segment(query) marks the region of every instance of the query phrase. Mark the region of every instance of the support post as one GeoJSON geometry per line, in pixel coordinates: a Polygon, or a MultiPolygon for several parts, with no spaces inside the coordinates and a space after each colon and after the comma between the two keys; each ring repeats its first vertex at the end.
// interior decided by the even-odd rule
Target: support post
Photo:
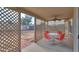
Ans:
{"type": "Polygon", "coordinates": [[[74,44],[74,49],[73,50],[74,52],[78,52],[78,8],[76,8],[78,7],[74,8],[74,17],[72,23],[73,21],[72,25],[73,27],[72,26],[73,32],[74,44]]]}

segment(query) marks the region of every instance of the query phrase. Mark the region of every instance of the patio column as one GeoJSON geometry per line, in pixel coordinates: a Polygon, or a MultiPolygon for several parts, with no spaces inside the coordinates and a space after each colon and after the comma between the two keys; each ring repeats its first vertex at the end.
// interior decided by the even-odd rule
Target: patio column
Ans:
{"type": "Polygon", "coordinates": [[[71,27],[71,21],[70,20],[72,19],[69,19],[68,23],[69,29],[68,29],[70,33],[72,32],[71,27]]]}
{"type": "Polygon", "coordinates": [[[69,38],[69,30],[68,19],[65,19],[65,35],[68,40],[69,38]]]}
{"type": "Polygon", "coordinates": [[[48,31],[48,21],[46,21],[46,27],[45,31],[48,31]]]}
{"type": "Polygon", "coordinates": [[[76,52],[78,52],[78,17],[79,19],[78,14],[78,8],[76,8],[78,7],[74,8],[74,17],[72,23],[73,36],[74,40],[74,47],[73,51],[76,52]]]}
{"type": "Polygon", "coordinates": [[[35,39],[34,42],[36,43],[37,42],[36,33],[36,16],[35,19],[35,33],[34,31],[35,35],[34,34],[35,39]]]}

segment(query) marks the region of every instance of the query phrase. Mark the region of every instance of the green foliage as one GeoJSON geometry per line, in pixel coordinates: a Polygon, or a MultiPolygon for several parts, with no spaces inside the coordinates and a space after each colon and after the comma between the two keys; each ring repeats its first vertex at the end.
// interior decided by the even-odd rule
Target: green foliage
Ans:
{"type": "Polygon", "coordinates": [[[27,16],[26,14],[26,16],[21,18],[21,24],[24,25],[29,25],[31,21],[32,17],[31,16],[27,16]]]}

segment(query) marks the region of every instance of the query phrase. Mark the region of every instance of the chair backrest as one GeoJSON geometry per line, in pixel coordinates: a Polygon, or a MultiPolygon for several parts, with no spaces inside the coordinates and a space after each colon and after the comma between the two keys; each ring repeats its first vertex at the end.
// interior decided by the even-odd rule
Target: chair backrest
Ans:
{"type": "Polygon", "coordinates": [[[63,40],[65,35],[65,34],[60,31],[59,31],[56,33],[60,36],[56,39],[59,40],[63,40]]]}
{"type": "Polygon", "coordinates": [[[50,33],[47,31],[45,31],[44,35],[47,40],[50,40],[51,38],[48,34],[50,33]]]}

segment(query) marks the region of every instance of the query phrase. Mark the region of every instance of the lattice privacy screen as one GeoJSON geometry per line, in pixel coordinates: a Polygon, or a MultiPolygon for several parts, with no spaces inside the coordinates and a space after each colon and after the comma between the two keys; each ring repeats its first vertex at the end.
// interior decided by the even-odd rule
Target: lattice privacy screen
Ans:
{"type": "Polygon", "coordinates": [[[13,10],[11,10],[7,8],[1,8],[0,6],[0,51],[3,52],[15,52],[20,51],[20,24],[19,17],[19,13],[13,10]]]}

